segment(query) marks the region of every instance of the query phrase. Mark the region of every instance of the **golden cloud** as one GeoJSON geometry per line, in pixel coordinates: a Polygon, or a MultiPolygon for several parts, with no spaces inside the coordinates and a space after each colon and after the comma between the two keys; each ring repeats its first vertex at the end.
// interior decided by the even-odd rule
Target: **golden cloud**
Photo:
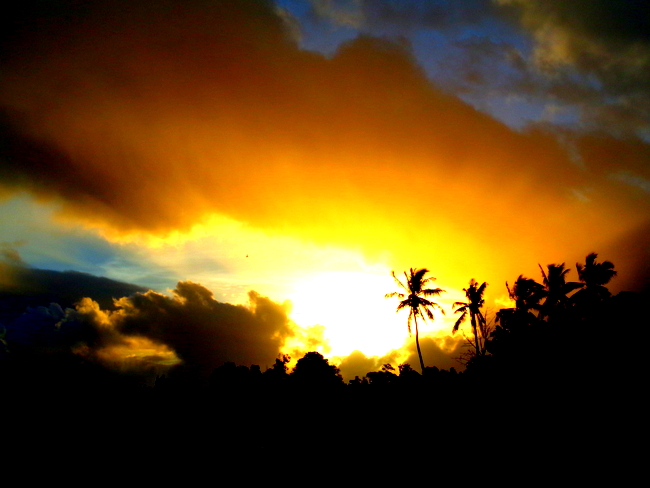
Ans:
{"type": "MultiPolygon", "coordinates": [[[[4,188],[29,190],[42,197],[60,199],[67,216],[116,234],[142,231],[158,234],[187,229],[217,213],[258,228],[337,245],[360,247],[369,253],[391,250],[398,266],[410,267],[417,261],[437,270],[436,275],[461,288],[471,276],[488,281],[522,273],[519,262],[534,267],[538,261],[577,260],[647,221],[647,195],[640,205],[605,174],[583,170],[554,135],[540,130],[518,133],[430,84],[405,45],[363,36],[343,46],[332,59],[298,49],[284,21],[269,1],[186,2],[182,8],[156,2],[129,3],[116,0],[72,10],[68,1],[57,4],[68,16],[44,13],[39,19],[26,14],[18,28],[7,32],[13,54],[3,61],[0,102],[5,112],[3,139],[0,144],[4,188]]],[[[583,161],[592,170],[598,158],[583,161]]]]}

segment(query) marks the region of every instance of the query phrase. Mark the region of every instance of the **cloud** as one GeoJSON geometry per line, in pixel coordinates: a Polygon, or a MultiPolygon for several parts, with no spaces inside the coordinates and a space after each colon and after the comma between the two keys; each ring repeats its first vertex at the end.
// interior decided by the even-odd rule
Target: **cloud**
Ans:
{"type": "Polygon", "coordinates": [[[5,246],[5,261],[0,261],[0,330],[4,335],[0,351],[6,368],[17,367],[17,378],[26,377],[29,381],[44,377],[46,369],[48,377],[59,375],[54,381],[61,381],[66,374],[82,374],[85,368],[72,360],[74,352],[116,371],[154,374],[169,367],[174,358],[173,352],[161,344],[155,344],[143,338],[124,337],[107,324],[106,320],[95,320],[99,327],[68,324],[63,331],[58,325],[63,321],[67,321],[75,306],[84,310],[96,307],[96,318],[104,316],[115,309],[113,300],[146,290],[138,286],[74,271],[61,272],[28,267],[13,248],[5,246]],[[97,301],[105,307],[106,312],[102,312],[97,301]]]}
{"type": "MultiPolygon", "coordinates": [[[[246,365],[257,364],[263,368],[272,365],[279,352],[290,352],[296,359],[307,351],[328,348],[320,326],[300,328],[289,319],[290,302],[279,304],[253,291],[249,292],[248,306],[233,305],[215,300],[212,292],[200,284],[187,281],[179,282],[170,296],[133,285],[74,271],[62,272],[30,268],[23,264],[18,253],[7,247],[8,262],[0,262],[0,331],[3,335],[0,352],[17,365],[27,361],[54,370],[62,364],[72,364],[69,359],[74,355],[113,371],[147,376],[150,380],[173,366],[179,366],[189,374],[205,378],[217,367],[228,361],[246,365]]],[[[38,366],[28,369],[38,376],[38,366]]]]}
{"type": "MultiPolygon", "coordinates": [[[[642,128],[647,131],[647,114],[650,106],[650,7],[644,2],[622,2],[613,0],[549,2],[534,0],[497,0],[498,4],[506,8],[501,12],[511,16],[525,29],[532,34],[535,44],[532,60],[537,70],[557,78],[556,87],[576,78],[575,71],[583,77],[582,85],[596,87],[601,94],[598,103],[590,103],[589,99],[580,100],[585,104],[582,124],[592,127],[608,127],[607,122],[617,121],[613,128],[634,133],[635,129],[642,128]]],[[[571,96],[577,101],[582,90],[578,90],[571,96]]]]}
{"type": "Polygon", "coordinates": [[[64,308],[73,307],[75,303],[85,297],[90,297],[101,304],[105,308],[113,308],[113,300],[139,292],[147,291],[143,287],[75,271],[57,271],[32,268],[23,263],[21,258],[17,251],[10,247],[6,247],[3,253],[9,256],[0,261],[0,302],[2,306],[0,313],[0,322],[11,322],[26,311],[27,307],[47,306],[51,303],[55,303],[64,308]]]}
{"type": "Polygon", "coordinates": [[[277,304],[253,292],[249,293],[250,303],[248,307],[232,305],[215,301],[211,292],[199,284],[187,282],[179,282],[171,297],[150,291],[116,300],[116,311],[103,311],[91,300],[85,299],[59,324],[62,330],[69,328],[92,331],[91,335],[82,341],[84,347],[79,352],[100,358],[110,356],[111,348],[122,346],[135,339],[146,339],[151,343],[166,347],[175,353],[186,371],[205,378],[217,367],[228,361],[243,364],[271,365],[280,352],[286,338],[293,334],[293,325],[287,317],[286,305],[277,304]]]}
{"type": "Polygon", "coordinates": [[[648,70],[650,66],[650,14],[644,2],[619,2],[614,0],[550,2],[535,0],[480,0],[454,5],[434,0],[425,2],[380,0],[374,1],[342,1],[312,0],[312,16],[329,25],[353,27],[361,32],[378,36],[406,36],[413,39],[434,33],[436,41],[420,47],[420,57],[428,62],[430,75],[452,92],[460,94],[482,110],[499,114],[513,123],[530,122],[531,118],[520,115],[521,119],[489,104],[499,102],[516,93],[527,98],[528,103],[542,106],[567,105],[565,119],[584,129],[604,128],[616,133],[648,135],[648,70]]]}
{"type": "Polygon", "coordinates": [[[349,355],[340,359],[338,366],[344,379],[346,382],[353,379],[357,376],[362,379],[368,372],[379,371],[384,364],[392,364],[396,368],[400,362],[399,358],[404,355],[398,350],[394,350],[381,357],[375,356],[366,356],[362,351],[354,351],[349,355]]]}
{"type": "Polygon", "coordinates": [[[403,0],[398,2],[389,0],[361,0],[357,1],[323,0],[311,0],[312,12],[315,17],[332,22],[339,25],[348,25],[362,30],[366,29],[375,31],[391,32],[408,30],[423,27],[441,29],[476,23],[486,18],[492,8],[490,0],[467,0],[450,8],[447,2],[435,0],[424,2],[417,0],[403,0]]]}
{"type": "Polygon", "coordinates": [[[363,249],[368,253],[394,252],[394,264],[407,268],[417,262],[432,268],[441,281],[461,288],[471,275],[494,283],[526,271],[519,263],[576,259],[615,240],[647,220],[646,198],[636,199],[623,190],[609,191],[620,183],[599,172],[599,159],[584,156],[589,173],[573,162],[569,149],[544,127],[519,134],[430,83],[406,44],[362,36],[342,46],[331,59],[299,49],[286,24],[269,1],[184,2],[182,7],[150,1],[131,3],[117,0],[87,4],[75,11],[71,2],[55,2],[45,11],[29,5],[5,21],[0,102],[3,114],[0,148],[0,178],[6,191],[24,190],[61,202],[66,216],[99,228],[112,238],[131,232],[163,233],[189,229],[216,213],[257,228],[319,242],[363,249]],[[575,199],[576,191],[593,188],[588,201],[575,199]]]}
{"type": "MultiPolygon", "coordinates": [[[[463,339],[459,337],[454,337],[447,335],[441,335],[437,337],[431,336],[424,337],[420,339],[420,345],[425,366],[435,366],[441,369],[459,368],[459,364],[458,359],[463,351],[463,339]]],[[[407,346],[409,353],[408,357],[404,362],[409,364],[415,369],[419,371],[419,359],[416,347],[415,342],[411,341],[407,346]]]]}
{"type": "MultiPolygon", "coordinates": [[[[362,378],[369,372],[381,370],[383,364],[390,364],[397,370],[398,364],[407,363],[419,372],[419,360],[415,342],[411,336],[401,348],[392,350],[383,356],[366,356],[362,351],[353,351],[350,355],[338,359],[338,366],[344,379],[348,381],[358,376],[362,378]]],[[[435,366],[441,369],[448,369],[452,367],[459,369],[460,365],[457,359],[464,350],[464,341],[462,337],[443,334],[433,336],[425,336],[420,338],[420,345],[425,366],[435,366]]]]}
{"type": "Polygon", "coordinates": [[[643,2],[620,2],[613,0],[601,0],[589,2],[574,0],[558,3],[551,3],[538,0],[496,0],[498,4],[511,7],[524,27],[531,30],[537,40],[537,48],[536,55],[541,67],[550,69],[565,64],[578,65],[581,69],[598,71],[601,75],[612,74],[624,67],[627,75],[638,76],[647,71],[647,51],[650,47],[650,7],[643,2]]]}
{"type": "Polygon", "coordinates": [[[209,290],[199,284],[188,282],[179,282],[171,297],[150,291],[116,299],[113,309],[102,309],[96,301],[86,297],[78,301],[74,307],[63,310],[57,302],[46,306],[29,307],[7,327],[6,342],[9,356],[18,361],[25,357],[34,357],[46,362],[48,357],[62,357],[74,354],[113,370],[128,372],[148,373],[167,369],[180,363],[184,371],[189,374],[205,378],[217,367],[228,361],[244,364],[272,365],[287,339],[293,336],[295,326],[287,316],[288,304],[278,304],[251,291],[249,306],[233,305],[216,301],[209,290]]]}

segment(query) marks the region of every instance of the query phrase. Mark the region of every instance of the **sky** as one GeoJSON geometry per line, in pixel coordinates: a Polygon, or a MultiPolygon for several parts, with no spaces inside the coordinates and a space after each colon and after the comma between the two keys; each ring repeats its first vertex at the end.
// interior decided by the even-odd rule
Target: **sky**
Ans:
{"type": "Polygon", "coordinates": [[[2,301],[6,344],[49,344],[52,329],[69,330],[74,351],[114,368],[165,367],[179,362],[204,373],[226,361],[269,367],[280,352],[297,357],[316,349],[338,363],[348,380],[389,362],[417,364],[414,342],[406,328],[406,315],[383,295],[397,289],[390,272],[426,267],[444,293],[438,300],[447,314],[421,325],[424,364],[457,369],[463,334],[451,336],[454,303],[472,278],[487,283],[486,300],[490,313],[510,305],[505,285],[521,274],[540,280],[539,265],[566,262],[576,280],[575,264],[592,251],[615,264],[618,274],[609,289],[643,291],[650,287],[650,6],[641,1],[441,0],[325,0],[53,1],[29,0],[0,21],[0,253],[0,291],[13,299],[2,301]],[[94,330],[92,341],[79,330],[94,330]]]}

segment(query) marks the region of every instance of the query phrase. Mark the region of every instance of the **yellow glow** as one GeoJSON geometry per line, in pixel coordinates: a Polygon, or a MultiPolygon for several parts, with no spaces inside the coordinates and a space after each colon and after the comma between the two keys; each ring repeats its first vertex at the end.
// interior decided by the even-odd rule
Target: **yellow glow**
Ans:
{"type": "MultiPolygon", "coordinates": [[[[384,299],[385,294],[395,290],[395,284],[390,274],[390,270],[386,268],[372,272],[324,272],[305,278],[297,283],[290,297],[293,304],[292,319],[302,326],[317,324],[325,326],[325,337],[329,342],[332,355],[345,356],[358,349],[368,356],[380,356],[402,346],[408,335],[407,324],[408,312],[396,313],[397,299],[384,299]]],[[[427,333],[439,330],[442,322],[438,320],[420,324],[420,334],[427,333]]]]}
{"type": "Polygon", "coordinates": [[[325,326],[325,337],[329,341],[333,355],[346,355],[357,349],[368,355],[382,355],[403,342],[406,329],[395,316],[393,305],[383,298],[385,294],[392,289],[392,279],[387,271],[383,275],[359,272],[324,272],[300,280],[295,286],[290,298],[293,304],[292,319],[297,323],[304,326],[317,324],[325,326]]]}
{"type": "MultiPolygon", "coordinates": [[[[93,351],[97,358],[106,363],[125,368],[134,367],[138,367],[144,364],[160,366],[174,366],[181,362],[173,350],[163,344],[156,343],[145,337],[124,337],[121,344],[113,344],[93,351]]],[[[87,345],[77,346],[73,351],[77,354],[84,355],[89,355],[91,350],[87,345]]]]}
{"type": "Polygon", "coordinates": [[[142,361],[163,366],[173,366],[181,362],[173,350],[163,344],[156,343],[144,337],[126,337],[123,344],[110,346],[99,351],[99,355],[107,359],[119,360],[124,362],[133,361],[142,361]]]}

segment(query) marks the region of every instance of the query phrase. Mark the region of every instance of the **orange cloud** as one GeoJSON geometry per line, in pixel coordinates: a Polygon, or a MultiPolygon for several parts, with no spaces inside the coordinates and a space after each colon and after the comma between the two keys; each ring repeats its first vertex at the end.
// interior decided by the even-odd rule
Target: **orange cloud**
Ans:
{"type": "Polygon", "coordinates": [[[554,134],[538,130],[520,134],[431,85],[404,45],[362,37],[342,47],[332,59],[298,49],[288,27],[269,1],[184,3],[182,8],[151,2],[129,3],[117,0],[72,11],[66,1],[59,4],[68,14],[21,18],[21,29],[9,29],[4,42],[12,44],[11,56],[2,61],[6,74],[0,81],[5,136],[0,143],[4,188],[29,190],[38,195],[62,200],[65,214],[117,234],[143,230],[158,234],[191,227],[215,212],[259,228],[322,242],[358,247],[369,253],[393,251],[395,266],[427,265],[443,281],[460,288],[472,277],[494,283],[533,269],[538,262],[573,261],[610,243],[647,222],[647,194],[633,199],[621,183],[597,172],[598,158],[587,158],[588,172],[575,163],[554,134]]]}

